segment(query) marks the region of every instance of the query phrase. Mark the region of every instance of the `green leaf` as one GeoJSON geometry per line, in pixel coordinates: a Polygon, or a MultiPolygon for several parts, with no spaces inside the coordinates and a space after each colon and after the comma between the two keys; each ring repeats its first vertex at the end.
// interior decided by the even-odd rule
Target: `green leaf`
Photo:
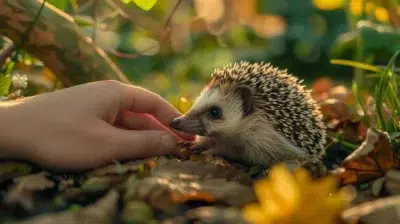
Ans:
{"type": "Polygon", "coordinates": [[[157,0],[132,0],[137,6],[146,11],[148,11],[156,4],[157,0]]]}
{"type": "Polygon", "coordinates": [[[47,2],[51,4],[61,10],[65,10],[68,5],[69,1],[70,0],[47,0],[47,2]]]}
{"type": "Polygon", "coordinates": [[[392,132],[394,133],[389,133],[390,138],[393,140],[400,137],[400,132],[392,132]]]}
{"type": "Polygon", "coordinates": [[[363,52],[372,52],[370,53],[386,52],[393,55],[396,51],[400,49],[400,36],[396,29],[394,29],[388,25],[374,24],[370,22],[364,21],[360,24],[359,29],[360,35],[361,45],[363,52]]]}
{"type": "Polygon", "coordinates": [[[5,75],[5,76],[0,77],[0,96],[4,96],[8,94],[10,86],[11,86],[12,81],[10,76],[9,75],[5,75]]]}
{"type": "Polygon", "coordinates": [[[357,23],[357,28],[353,31],[341,34],[334,42],[331,48],[331,57],[334,58],[342,57],[346,55],[351,54],[355,51],[359,51],[363,55],[371,54],[374,55],[379,54],[381,58],[384,57],[390,57],[398,50],[400,50],[400,36],[399,32],[390,25],[384,24],[376,24],[366,20],[358,20],[357,23]]]}

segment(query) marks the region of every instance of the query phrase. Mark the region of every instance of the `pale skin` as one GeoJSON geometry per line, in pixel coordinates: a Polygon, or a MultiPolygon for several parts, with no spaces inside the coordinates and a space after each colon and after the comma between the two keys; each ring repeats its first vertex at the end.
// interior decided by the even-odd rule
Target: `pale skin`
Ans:
{"type": "Polygon", "coordinates": [[[72,87],[15,101],[0,103],[0,159],[22,159],[53,170],[66,170],[70,171],[91,169],[109,164],[116,160],[135,159],[164,155],[172,152],[177,147],[177,141],[182,140],[190,141],[195,138],[191,135],[180,133],[167,128],[172,120],[181,115],[177,110],[158,95],[140,87],[125,84],[115,81],[100,81],[72,87]]]}

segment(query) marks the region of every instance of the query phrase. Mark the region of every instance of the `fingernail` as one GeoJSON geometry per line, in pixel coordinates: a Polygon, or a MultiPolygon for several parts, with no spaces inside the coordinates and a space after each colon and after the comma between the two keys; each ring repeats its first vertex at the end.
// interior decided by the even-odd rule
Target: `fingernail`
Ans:
{"type": "Polygon", "coordinates": [[[169,134],[166,134],[161,137],[161,145],[163,149],[165,149],[172,150],[176,148],[177,142],[176,138],[173,136],[169,134]]]}

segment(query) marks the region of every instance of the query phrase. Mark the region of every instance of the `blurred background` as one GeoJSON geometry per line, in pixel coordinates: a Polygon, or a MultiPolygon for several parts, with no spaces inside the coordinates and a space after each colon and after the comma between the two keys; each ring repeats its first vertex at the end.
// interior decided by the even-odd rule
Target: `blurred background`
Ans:
{"type": "MultiPolygon", "coordinates": [[[[184,111],[199,92],[214,69],[240,60],[270,62],[305,80],[306,84],[311,86],[317,79],[328,78],[336,83],[350,86],[357,72],[351,67],[342,66],[330,63],[330,59],[344,59],[372,63],[378,66],[385,66],[400,44],[397,28],[400,22],[399,17],[400,10],[397,1],[387,0],[201,0],[147,0],[153,6],[147,10],[141,9],[135,0],[49,0],[48,2],[74,17],[76,22],[87,35],[92,37],[96,42],[133,82],[160,94],[180,109],[184,111]],[[117,8],[129,13],[122,17],[117,8]]],[[[26,89],[27,95],[57,87],[56,80],[48,70],[28,54],[21,54],[21,61],[16,71],[20,73],[30,73],[30,81],[44,88],[26,89]]]]}

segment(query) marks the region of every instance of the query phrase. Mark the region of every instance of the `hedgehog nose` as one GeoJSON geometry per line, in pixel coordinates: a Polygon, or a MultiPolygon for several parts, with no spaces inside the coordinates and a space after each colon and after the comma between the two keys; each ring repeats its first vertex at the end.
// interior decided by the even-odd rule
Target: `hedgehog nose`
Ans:
{"type": "Polygon", "coordinates": [[[176,118],[172,120],[171,125],[172,128],[177,129],[178,128],[180,123],[180,119],[178,118],[176,118]]]}

